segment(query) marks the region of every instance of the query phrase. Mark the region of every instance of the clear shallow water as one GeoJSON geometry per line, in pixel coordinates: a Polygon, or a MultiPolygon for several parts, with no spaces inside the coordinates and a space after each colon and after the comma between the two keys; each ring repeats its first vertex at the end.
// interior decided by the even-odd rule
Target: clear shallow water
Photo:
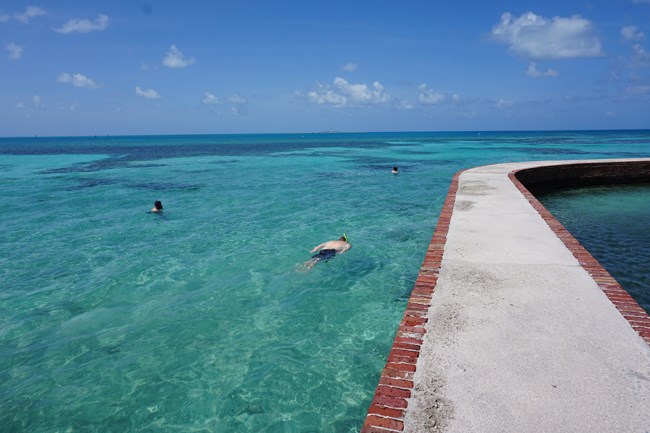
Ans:
{"type": "Polygon", "coordinates": [[[650,313],[650,184],[641,185],[607,186],[584,188],[575,188],[548,193],[538,197],[543,204],[558,219],[645,310],[650,313]]]}
{"type": "Polygon", "coordinates": [[[315,134],[275,135],[0,139],[0,342],[0,424],[3,432],[147,432],[208,431],[231,432],[354,432],[360,429],[454,172],[460,169],[507,161],[633,157],[650,157],[650,131],[624,132],[315,134]],[[307,272],[300,264],[309,259],[312,246],[346,232],[353,249],[307,272]],[[164,217],[146,213],[157,198],[165,203],[164,217]],[[400,166],[399,176],[389,173],[393,164],[400,166]]]}

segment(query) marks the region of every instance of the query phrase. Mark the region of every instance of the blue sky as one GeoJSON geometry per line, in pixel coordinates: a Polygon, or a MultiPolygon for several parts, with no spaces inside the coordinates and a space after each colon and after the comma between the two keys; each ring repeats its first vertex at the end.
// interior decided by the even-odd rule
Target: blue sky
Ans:
{"type": "Polygon", "coordinates": [[[337,131],[401,131],[605,129],[650,128],[650,0],[447,1],[244,1],[69,1],[0,1],[0,136],[298,132],[337,131]]]}

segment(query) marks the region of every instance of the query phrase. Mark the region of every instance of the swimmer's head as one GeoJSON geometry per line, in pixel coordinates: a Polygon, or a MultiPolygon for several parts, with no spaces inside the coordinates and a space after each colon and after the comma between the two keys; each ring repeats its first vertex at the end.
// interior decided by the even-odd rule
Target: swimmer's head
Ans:
{"type": "Polygon", "coordinates": [[[156,209],[161,210],[163,209],[163,205],[162,205],[161,201],[157,200],[156,202],[155,200],[154,207],[156,209]]]}
{"type": "Polygon", "coordinates": [[[348,242],[348,239],[346,234],[344,232],[343,236],[341,236],[340,240],[343,241],[348,242]]]}

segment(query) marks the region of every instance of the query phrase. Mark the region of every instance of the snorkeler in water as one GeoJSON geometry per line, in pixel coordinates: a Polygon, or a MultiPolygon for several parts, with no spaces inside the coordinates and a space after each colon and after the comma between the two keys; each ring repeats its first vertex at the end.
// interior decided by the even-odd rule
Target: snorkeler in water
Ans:
{"type": "Polygon", "coordinates": [[[348,241],[348,237],[344,234],[337,240],[332,240],[322,243],[315,247],[310,252],[314,253],[319,250],[321,250],[308,261],[303,265],[311,270],[319,261],[328,261],[338,254],[342,254],[350,249],[351,245],[348,241]]]}
{"type": "Polygon", "coordinates": [[[163,211],[163,206],[161,201],[157,200],[156,200],[154,204],[154,207],[149,211],[152,213],[162,213],[163,211]]]}

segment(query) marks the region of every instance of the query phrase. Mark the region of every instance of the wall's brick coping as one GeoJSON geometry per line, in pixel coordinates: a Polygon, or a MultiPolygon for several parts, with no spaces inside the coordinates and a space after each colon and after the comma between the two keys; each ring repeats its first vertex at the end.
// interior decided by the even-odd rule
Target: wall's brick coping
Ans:
{"type": "Polygon", "coordinates": [[[462,172],[458,172],[453,178],[433,235],[398,330],[385,367],[382,372],[361,433],[387,433],[403,430],[405,412],[408,407],[408,399],[414,386],[413,379],[424,335],[426,331],[423,325],[427,322],[427,315],[436,285],[441,265],[444,248],[458,188],[458,180],[462,172]]]}
{"type": "MultiPolygon", "coordinates": [[[[413,380],[421,347],[426,330],[424,326],[438,278],[459,182],[463,170],[454,175],[435,230],[397,332],[394,342],[371,403],[361,433],[390,433],[404,431],[404,419],[414,385],[413,380]]],[[[650,345],[650,317],[638,304],[598,262],[552,215],[516,177],[518,173],[528,173],[543,166],[535,168],[520,169],[509,172],[508,177],[576,258],[580,264],[592,277],[614,305],[628,321],[635,331],[650,345]]],[[[572,171],[590,164],[580,164],[571,166],[572,171]]]]}

